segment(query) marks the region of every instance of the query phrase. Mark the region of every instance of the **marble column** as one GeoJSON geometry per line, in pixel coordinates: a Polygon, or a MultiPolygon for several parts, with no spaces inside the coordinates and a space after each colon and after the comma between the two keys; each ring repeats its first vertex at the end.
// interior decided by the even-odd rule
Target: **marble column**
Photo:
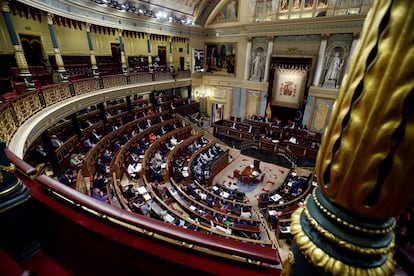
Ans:
{"type": "Polygon", "coordinates": [[[19,70],[19,78],[24,82],[26,91],[30,91],[36,89],[32,79],[32,75],[29,70],[27,60],[26,60],[22,46],[21,46],[16,32],[14,28],[12,20],[10,16],[10,8],[7,1],[2,1],[1,3],[2,13],[5,20],[6,25],[12,45],[13,45],[16,63],[19,70]]]}
{"type": "Polygon", "coordinates": [[[247,80],[250,78],[250,74],[251,68],[250,63],[251,65],[251,59],[252,43],[252,39],[253,38],[249,37],[247,39],[246,55],[245,70],[244,79],[247,80]]]}
{"type": "Polygon", "coordinates": [[[169,61],[170,65],[173,65],[173,37],[170,37],[169,40],[169,61]]]}
{"type": "Polygon", "coordinates": [[[64,63],[61,55],[56,36],[53,24],[53,14],[48,13],[47,17],[48,19],[48,27],[54,50],[55,54],[55,58],[57,67],[57,71],[59,78],[60,82],[68,82],[68,78],[66,70],[64,66],[64,63]]]}
{"type": "Polygon", "coordinates": [[[272,36],[268,38],[268,46],[266,59],[265,68],[264,76],[264,80],[266,83],[269,79],[270,67],[271,63],[271,59],[273,51],[274,37],[272,36]]]}
{"type": "Polygon", "coordinates": [[[322,72],[323,65],[323,61],[326,49],[328,37],[327,35],[322,35],[321,37],[321,41],[319,50],[316,68],[314,76],[313,85],[315,86],[319,86],[320,84],[320,80],[322,72]]]}
{"type": "Polygon", "coordinates": [[[121,63],[122,71],[124,75],[128,75],[128,67],[126,61],[125,51],[122,34],[123,31],[120,28],[118,31],[120,47],[121,63]]]}
{"type": "Polygon", "coordinates": [[[93,75],[95,78],[99,78],[99,72],[95,55],[94,56],[94,52],[92,40],[90,29],[91,25],[92,24],[88,23],[86,25],[86,31],[88,43],[89,48],[90,52],[90,56],[92,71],[93,75]]]}
{"type": "Polygon", "coordinates": [[[151,35],[149,34],[147,34],[147,44],[148,60],[148,65],[150,69],[152,66],[152,60],[151,51],[152,53],[151,48],[152,48],[151,45],[151,35]]]}

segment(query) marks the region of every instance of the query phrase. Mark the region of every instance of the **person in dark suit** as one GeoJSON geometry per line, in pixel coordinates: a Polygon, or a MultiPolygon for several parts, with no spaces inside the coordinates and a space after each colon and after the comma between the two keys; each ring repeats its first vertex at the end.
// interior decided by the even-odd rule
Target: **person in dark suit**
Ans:
{"type": "Polygon", "coordinates": [[[101,135],[99,135],[95,129],[90,133],[90,137],[91,141],[95,142],[95,143],[99,141],[101,139],[101,135]]]}
{"type": "Polygon", "coordinates": [[[67,186],[74,186],[74,185],[76,182],[74,178],[73,173],[71,170],[68,170],[58,178],[59,182],[67,186]]]}
{"type": "Polygon", "coordinates": [[[135,152],[139,155],[144,155],[145,151],[141,146],[137,144],[135,150],[135,152]]]}
{"type": "Polygon", "coordinates": [[[98,158],[96,165],[95,164],[96,169],[102,173],[106,173],[106,168],[107,168],[106,164],[102,162],[101,158],[98,158]]]}
{"type": "Polygon", "coordinates": [[[98,171],[93,181],[93,187],[96,188],[101,189],[105,188],[105,187],[107,183],[107,179],[105,179],[103,174],[99,172],[98,171]]]}
{"type": "Polygon", "coordinates": [[[146,139],[145,137],[142,137],[139,141],[140,146],[145,149],[148,148],[149,144],[146,139]]]}
{"type": "Polygon", "coordinates": [[[146,128],[150,127],[152,123],[151,124],[151,119],[149,118],[148,117],[145,123],[145,128],[146,128]]]}
{"type": "Polygon", "coordinates": [[[57,148],[63,144],[63,141],[59,139],[56,135],[52,135],[51,138],[51,142],[53,147],[56,148],[57,148]]]}
{"type": "Polygon", "coordinates": [[[39,164],[43,163],[47,163],[48,161],[47,155],[42,146],[43,145],[38,145],[33,149],[32,154],[33,158],[35,161],[35,162],[39,164]]]}
{"type": "Polygon", "coordinates": [[[111,152],[107,149],[106,148],[102,155],[103,158],[105,162],[109,162],[111,161],[113,157],[111,152]]]}
{"type": "Polygon", "coordinates": [[[118,151],[122,146],[121,142],[118,140],[116,140],[113,145],[114,151],[118,151]]]}
{"type": "Polygon", "coordinates": [[[83,142],[83,144],[85,148],[86,149],[88,150],[92,148],[94,145],[89,138],[86,138],[83,142]]]}
{"type": "Polygon", "coordinates": [[[152,181],[161,182],[163,181],[163,177],[161,173],[161,167],[154,163],[149,168],[150,178],[152,181]]]}

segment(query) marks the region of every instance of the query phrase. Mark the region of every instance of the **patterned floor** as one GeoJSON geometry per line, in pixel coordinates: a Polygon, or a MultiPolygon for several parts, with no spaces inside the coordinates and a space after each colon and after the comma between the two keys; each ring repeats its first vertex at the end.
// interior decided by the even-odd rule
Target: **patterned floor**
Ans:
{"type": "Polygon", "coordinates": [[[241,171],[248,166],[254,163],[254,158],[244,155],[238,154],[240,155],[235,156],[226,168],[216,176],[213,183],[221,183],[221,185],[233,186],[236,185],[238,189],[246,193],[249,203],[253,206],[257,206],[259,194],[262,192],[268,192],[278,188],[282,184],[289,172],[289,168],[286,168],[272,164],[260,161],[260,168],[265,175],[263,181],[259,183],[255,184],[245,184],[239,181],[234,176],[234,170],[237,170],[241,171]]]}

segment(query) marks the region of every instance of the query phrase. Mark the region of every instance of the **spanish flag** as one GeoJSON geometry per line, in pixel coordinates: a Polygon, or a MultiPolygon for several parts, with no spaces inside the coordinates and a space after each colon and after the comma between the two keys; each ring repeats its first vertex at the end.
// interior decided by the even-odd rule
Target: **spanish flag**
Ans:
{"type": "Polygon", "coordinates": [[[270,101],[267,105],[265,117],[271,119],[271,110],[270,101]]]}

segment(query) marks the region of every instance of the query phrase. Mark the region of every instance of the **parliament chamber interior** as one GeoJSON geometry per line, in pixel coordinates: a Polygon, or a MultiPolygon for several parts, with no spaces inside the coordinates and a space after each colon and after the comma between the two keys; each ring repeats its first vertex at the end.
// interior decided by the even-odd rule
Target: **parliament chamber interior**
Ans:
{"type": "Polygon", "coordinates": [[[406,185],[413,180],[411,169],[413,148],[408,145],[414,123],[412,50],[413,36],[406,29],[413,22],[414,5],[408,1],[332,0],[194,0],[190,1],[90,0],[1,0],[0,51],[0,275],[133,275],[137,274],[201,275],[409,275],[414,271],[413,222],[413,191],[406,185]],[[393,46],[396,50],[408,47],[407,55],[392,56],[393,46]]]}

